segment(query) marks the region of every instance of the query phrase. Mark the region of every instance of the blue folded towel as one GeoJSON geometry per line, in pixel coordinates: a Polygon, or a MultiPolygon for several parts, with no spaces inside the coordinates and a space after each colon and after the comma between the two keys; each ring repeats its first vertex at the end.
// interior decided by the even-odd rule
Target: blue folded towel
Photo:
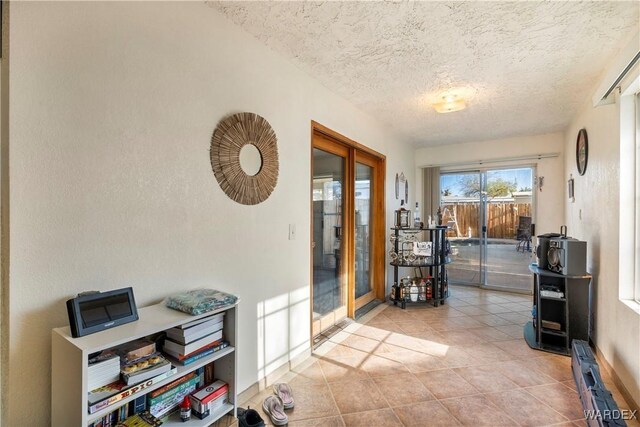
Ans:
{"type": "Polygon", "coordinates": [[[213,289],[199,289],[185,292],[184,292],[167,297],[164,302],[167,307],[193,315],[198,315],[207,312],[215,310],[222,307],[235,304],[238,298],[237,296],[213,289]]]}

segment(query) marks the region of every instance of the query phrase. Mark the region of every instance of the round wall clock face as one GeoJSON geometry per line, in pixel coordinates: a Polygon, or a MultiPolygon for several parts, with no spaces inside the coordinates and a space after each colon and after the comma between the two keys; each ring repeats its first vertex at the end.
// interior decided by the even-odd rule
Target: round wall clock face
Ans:
{"type": "Polygon", "coordinates": [[[586,171],[588,159],[588,141],[586,129],[581,129],[578,134],[577,138],[576,147],[576,157],[577,167],[579,175],[583,175],[586,171]]]}

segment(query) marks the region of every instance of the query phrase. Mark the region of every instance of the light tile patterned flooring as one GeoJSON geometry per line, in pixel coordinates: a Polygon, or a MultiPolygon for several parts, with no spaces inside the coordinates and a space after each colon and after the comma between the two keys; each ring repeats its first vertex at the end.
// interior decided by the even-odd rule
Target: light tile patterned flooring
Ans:
{"type": "MultiPolygon", "coordinates": [[[[295,409],[287,411],[291,426],[449,426],[459,425],[482,426],[582,426],[586,424],[571,372],[570,358],[532,350],[526,344],[522,336],[523,325],[530,319],[531,297],[467,287],[452,287],[452,296],[444,306],[408,305],[406,310],[386,304],[380,306],[324,343],[310,358],[279,380],[288,382],[293,389],[295,409]]],[[[251,398],[247,404],[260,412],[266,423],[270,424],[270,418],[262,412],[262,400],[273,391],[267,389],[251,398]]],[[[605,380],[621,408],[629,407],[606,375],[605,380]]],[[[640,426],[635,420],[630,426],[640,426]]]]}

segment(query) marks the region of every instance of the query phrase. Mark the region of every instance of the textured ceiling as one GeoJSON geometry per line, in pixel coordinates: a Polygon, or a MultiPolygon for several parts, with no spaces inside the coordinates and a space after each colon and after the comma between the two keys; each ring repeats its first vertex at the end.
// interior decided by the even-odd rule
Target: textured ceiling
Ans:
{"type": "Polygon", "coordinates": [[[581,105],[589,99],[609,61],[638,28],[640,2],[630,2],[279,2],[208,2],[214,7],[272,49],[292,61],[327,87],[390,127],[401,137],[419,146],[492,139],[560,131],[566,127],[581,105]],[[458,113],[437,114],[431,106],[448,89],[467,99],[468,108],[458,113]]]}

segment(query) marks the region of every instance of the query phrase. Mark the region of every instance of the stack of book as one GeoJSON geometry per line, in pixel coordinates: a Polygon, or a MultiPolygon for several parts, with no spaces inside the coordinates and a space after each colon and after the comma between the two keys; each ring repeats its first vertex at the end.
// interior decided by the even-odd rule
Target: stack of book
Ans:
{"type": "Polygon", "coordinates": [[[173,375],[177,372],[177,368],[174,367],[166,372],[135,385],[129,386],[121,379],[112,383],[90,391],[88,394],[89,412],[91,414],[109,406],[114,405],[119,401],[132,395],[139,393],[144,394],[149,387],[166,379],[173,375]]]}
{"type": "MultiPolygon", "coordinates": [[[[133,416],[147,410],[147,401],[152,397],[156,397],[174,387],[193,378],[194,376],[198,378],[196,389],[207,383],[205,380],[205,376],[206,371],[205,367],[200,367],[194,371],[150,393],[145,393],[149,390],[146,385],[149,381],[153,384],[165,379],[167,374],[163,374],[142,384],[127,388],[120,388],[127,386],[121,381],[117,382],[115,386],[105,386],[101,392],[108,393],[107,389],[116,389],[120,391],[116,396],[127,396],[140,392],[138,396],[133,400],[123,405],[119,405],[117,400],[113,405],[113,410],[109,413],[89,424],[89,427],[105,427],[114,426],[119,422],[126,421],[130,424],[123,424],[128,426],[138,419],[133,416]]],[[[90,414],[96,411],[90,408],[90,414]]],[[[174,368],[168,373],[172,373],[177,368],[174,368]]],[[[97,395],[97,391],[89,394],[97,395]]],[[[96,403],[96,405],[101,404],[105,401],[96,403]]],[[[148,410],[147,414],[151,415],[148,410]]],[[[139,424],[143,426],[146,424],[139,424]]]]}
{"type": "Polygon", "coordinates": [[[163,351],[174,358],[182,365],[186,365],[194,361],[211,354],[227,346],[229,343],[223,340],[223,321],[224,313],[221,313],[205,317],[165,331],[167,336],[164,344],[163,351]]]}
{"type": "Polygon", "coordinates": [[[201,378],[196,372],[192,372],[171,383],[152,392],[147,395],[148,399],[147,405],[151,414],[158,418],[162,418],[166,417],[178,409],[180,404],[184,399],[184,397],[194,392],[199,384],[201,378]]]}
{"type": "Polygon", "coordinates": [[[216,380],[215,382],[207,386],[190,396],[191,406],[194,414],[197,418],[202,419],[206,418],[211,413],[222,407],[228,400],[228,384],[220,380],[216,380]]]}
{"type": "Polygon", "coordinates": [[[89,390],[95,389],[111,383],[118,380],[120,375],[120,357],[112,351],[107,350],[90,356],[88,362],[87,382],[89,390]]]}

